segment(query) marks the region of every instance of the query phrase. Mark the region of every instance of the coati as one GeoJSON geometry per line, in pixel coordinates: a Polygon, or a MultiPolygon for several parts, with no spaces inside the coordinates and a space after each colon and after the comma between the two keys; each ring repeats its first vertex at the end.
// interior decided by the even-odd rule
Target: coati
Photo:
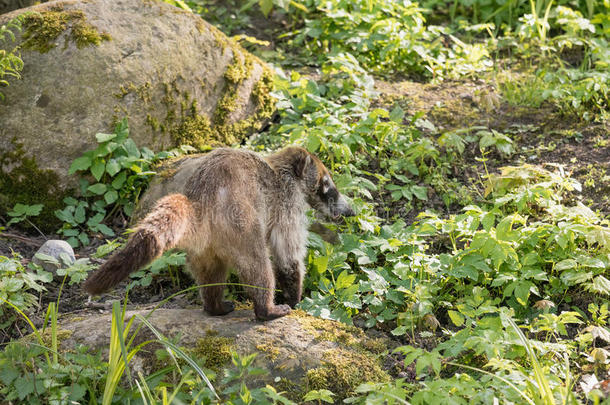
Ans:
{"type": "MultiPolygon", "coordinates": [[[[255,316],[262,321],[284,316],[300,301],[305,270],[303,262],[306,251],[307,222],[304,213],[309,206],[334,219],[354,215],[354,211],[336,188],[327,169],[317,157],[302,148],[292,146],[265,157],[249,151],[224,148],[210,152],[187,181],[182,194],[170,194],[159,200],[152,211],[138,224],[123,250],[116,253],[84,282],[84,289],[91,295],[102,293],[159,256],[166,250],[175,247],[183,249],[187,252],[187,266],[199,285],[225,282],[229,266],[235,268],[241,283],[261,288],[246,288],[253,301],[255,316]],[[280,289],[286,304],[274,304],[274,291],[276,287],[280,289]]],[[[224,315],[235,309],[232,302],[223,301],[224,286],[201,287],[204,310],[213,315],[224,315]]]]}

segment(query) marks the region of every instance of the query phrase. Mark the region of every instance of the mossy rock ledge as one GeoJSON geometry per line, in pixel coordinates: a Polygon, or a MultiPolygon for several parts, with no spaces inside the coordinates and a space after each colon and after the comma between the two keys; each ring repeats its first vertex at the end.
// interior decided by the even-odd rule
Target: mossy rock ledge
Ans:
{"type": "Polygon", "coordinates": [[[71,162],[96,145],[95,133],[112,131],[116,122],[125,117],[129,119],[130,133],[138,146],[158,151],[187,143],[202,150],[213,146],[237,144],[264,125],[273,113],[274,102],[270,95],[272,72],[266,65],[198,16],[157,0],[64,0],[49,2],[0,15],[0,25],[28,11],[16,41],[0,44],[8,49],[19,46],[24,65],[21,80],[9,79],[9,85],[0,89],[5,97],[0,103],[0,211],[17,202],[31,204],[48,202],[61,196],[61,191],[76,183],[76,177],[66,174],[71,162]],[[24,194],[24,189],[37,191],[30,195],[24,194]],[[31,179],[41,179],[39,186],[31,179]]]}
{"type": "MultiPolygon", "coordinates": [[[[238,310],[221,317],[208,316],[201,308],[158,309],[148,318],[157,330],[167,337],[178,337],[178,344],[194,357],[202,360],[206,368],[222,373],[223,368],[231,366],[231,349],[242,355],[258,353],[254,364],[270,372],[266,375],[253,377],[249,384],[256,386],[271,384],[297,402],[301,402],[302,395],[312,389],[331,389],[340,399],[349,396],[358,385],[366,381],[388,381],[389,377],[381,367],[381,358],[386,350],[388,342],[382,338],[373,338],[366,335],[358,328],[310,316],[299,310],[293,311],[290,315],[268,322],[255,321],[252,309],[238,310]]],[[[61,342],[61,350],[68,350],[78,344],[85,344],[93,350],[100,349],[107,351],[110,339],[111,315],[95,313],[61,321],[59,328],[65,337],[61,342]]],[[[150,345],[137,355],[131,364],[134,369],[149,373],[168,365],[157,360],[153,352],[160,346],[150,345]]],[[[155,337],[148,328],[142,327],[133,345],[155,337]]],[[[135,310],[126,312],[126,319],[138,314],[142,316],[149,314],[149,310],[135,310]]]]}

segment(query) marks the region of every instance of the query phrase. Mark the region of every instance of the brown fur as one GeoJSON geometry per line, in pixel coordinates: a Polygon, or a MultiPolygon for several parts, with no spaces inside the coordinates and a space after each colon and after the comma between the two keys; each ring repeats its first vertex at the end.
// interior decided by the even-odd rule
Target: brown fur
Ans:
{"type": "MultiPolygon", "coordinates": [[[[229,266],[235,268],[241,283],[256,287],[247,289],[254,302],[255,315],[260,319],[272,319],[287,314],[301,299],[301,286],[305,271],[303,263],[306,240],[306,220],[304,213],[308,205],[334,215],[353,215],[353,211],[336,190],[327,170],[318,158],[301,148],[290,147],[264,158],[250,151],[230,149],[218,149],[209,154],[186,184],[184,194],[174,194],[162,198],[148,216],[141,222],[123,250],[112,257],[85,282],[85,289],[92,294],[100,293],[115,285],[129,274],[156,258],[166,249],[177,247],[186,250],[189,269],[198,284],[224,283],[229,266]],[[288,305],[276,305],[273,300],[276,287],[282,290],[283,298],[288,305]]],[[[233,303],[223,301],[223,285],[201,288],[205,310],[212,314],[221,315],[233,310],[233,303]]]]}

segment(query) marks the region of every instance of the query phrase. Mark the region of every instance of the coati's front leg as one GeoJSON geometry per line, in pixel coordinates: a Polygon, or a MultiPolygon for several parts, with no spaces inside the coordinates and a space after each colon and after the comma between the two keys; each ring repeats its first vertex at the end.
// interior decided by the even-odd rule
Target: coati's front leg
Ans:
{"type": "MultiPolygon", "coordinates": [[[[225,263],[217,257],[210,255],[198,255],[188,254],[188,267],[195,280],[198,285],[225,283],[227,275],[227,267],[225,263]]],[[[229,301],[224,301],[224,285],[216,285],[218,286],[200,287],[200,295],[203,302],[205,311],[214,316],[221,316],[233,311],[235,306],[233,302],[229,301]]]]}
{"type": "Polygon", "coordinates": [[[305,273],[305,268],[303,261],[306,253],[305,244],[305,240],[307,233],[306,229],[303,224],[306,221],[300,221],[295,224],[289,221],[285,221],[280,223],[271,232],[269,240],[269,246],[272,256],[275,276],[278,287],[281,291],[280,295],[284,302],[293,308],[300,302],[302,294],[302,285],[305,273]]]}
{"type": "Polygon", "coordinates": [[[300,302],[302,293],[302,287],[303,277],[305,270],[303,263],[299,260],[291,260],[286,263],[281,263],[274,257],[274,272],[276,276],[277,287],[281,290],[280,296],[286,304],[293,308],[300,302]]]}

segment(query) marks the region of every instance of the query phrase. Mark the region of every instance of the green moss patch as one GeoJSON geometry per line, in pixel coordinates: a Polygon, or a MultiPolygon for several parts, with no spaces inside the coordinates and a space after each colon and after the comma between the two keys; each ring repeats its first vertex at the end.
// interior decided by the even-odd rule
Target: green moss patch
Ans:
{"type": "Polygon", "coordinates": [[[107,33],[98,31],[95,27],[88,23],[85,15],[82,11],[76,10],[63,10],[59,8],[51,8],[50,10],[34,13],[30,13],[25,17],[23,25],[24,27],[22,48],[24,49],[37,51],[41,53],[45,53],[56,47],[55,42],[61,34],[70,27],[71,29],[70,34],[66,38],[66,46],[69,39],[75,42],[78,48],[82,48],[93,45],[97,46],[103,41],[111,40],[111,36],[107,33]]]}
{"type": "Polygon", "coordinates": [[[374,356],[343,349],[334,349],[325,353],[323,365],[317,368],[308,371],[305,379],[307,391],[325,389],[329,390],[336,394],[336,399],[340,401],[354,394],[357,387],[361,384],[367,382],[385,382],[390,381],[389,375],[381,369],[379,362],[374,356]]]}
{"type": "Polygon", "coordinates": [[[205,150],[208,146],[216,141],[209,118],[202,115],[197,115],[193,117],[187,117],[177,126],[171,130],[171,136],[176,145],[189,145],[201,150],[205,150]]]}
{"type": "Polygon", "coordinates": [[[282,393],[282,395],[294,402],[298,403],[301,402],[306,392],[304,392],[304,388],[299,384],[286,378],[282,378],[273,384],[277,391],[282,393]]]}
{"type": "Polygon", "coordinates": [[[39,216],[29,218],[32,222],[44,232],[52,232],[59,226],[60,222],[54,215],[55,210],[63,208],[63,198],[69,194],[69,190],[62,190],[59,184],[59,177],[53,170],[43,170],[38,168],[34,157],[27,157],[22,145],[13,140],[14,151],[0,152],[0,212],[6,212],[18,203],[29,205],[38,204],[44,204],[42,212],[39,216]]]}
{"type": "Polygon", "coordinates": [[[289,316],[297,318],[304,329],[313,335],[316,340],[321,341],[325,341],[336,342],[364,353],[381,353],[388,349],[388,340],[380,338],[372,338],[366,335],[361,329],[354,326],[344,324],[340,322],[318,318],[312,316],[301,310],[293,310],[289,316]]]}
{"type": "Polygon", "coordinates": [[[223,337],[217,335],[217,332],[209,330],[205,337],[199,339],[192,351],[197,357],[205,359],[204,362],[204,366],[216,372],[220,371],[231,359],[231,352],[235,350],[235,342],[234,338],[223,337]]]}
{"type": "Polygon", "coordinates": [[[280,351],[278,347],[280,343],[275,341],[272,339],[265,339],[260,343],[256,345],[256,349],[261,352],[265,354],[265,355],[270,361],[274,361],[279,357],[280,351]]]}
{"type": "MultiPolygon", "coordinates": [[[[233,56],[232,62],[227,68],[224,74],[225,83],[217,104],[210,117],[201,114],[197,101],[186,91],[181,91],[178,85],[180,78],[164,84],[164,94],[162,101],[166,108],[166,113],[164,117],[157,117],[149,115],[146,120],[147,125],[154,131],[169,134],[175,146],[184,145],[189,145],[201,150],[205,150],[212,147],[236,144],[240,142],[248,135],[261,128],[261,123],[270,118],[275,110],[274,98],[270,95],[273,87],[273,74],[264,64],[233,41],[224,37],[219,32],[215,40],[219,47],[225,51],[229,49],[233,56]],[[257,109],[255,114],[248,118],[234,122],[230,121],[231,114],[237,109],[238,91],[244,80],[251,76],[254,63],[260,64],[264,69],[260,79],[254,84],[251,94],[252,99],[257,109]]],[[[116,97],[121,99],[131,92],[135,92],[137,88],[132,85],[122,85],[116,97]]],[[[201,86],[205,88],[205,82],[201,79],[201,86]]]]}

